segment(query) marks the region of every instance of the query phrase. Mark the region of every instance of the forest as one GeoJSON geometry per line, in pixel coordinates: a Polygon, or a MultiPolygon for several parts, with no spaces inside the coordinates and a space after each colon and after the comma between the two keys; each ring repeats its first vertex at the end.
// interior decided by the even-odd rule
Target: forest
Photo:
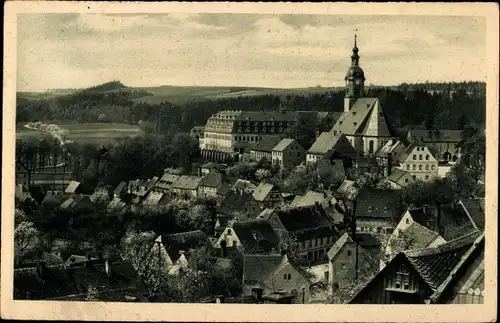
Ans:
{"type": "MultiPolygon", "coordinates": [[[[322,93],[271,95],[262,95],[209,99],[202,97],[175,104],[165,101],[157,104],[137,103],[132,99],[153,95],[146,91],[126,87],[117,80],[74,93],[41,100],[28,100],[18,95],[16,115],[17,123],[23,123],[31,121],[41,121],[47,123],[61,123],[108,122],[136,124],[140,121],[149,121],[160,132],[187,132],[194,126],[204,125],[209,117],[219,110],[248,110],[253,111],[277,109],[282,101],[286,108],[292,111],[302,110],[307,111],[315,110],[322,111],[342,111],[344,93],[340,91],[336,92],[329,91],[322,93]]],[[[366,95],[378,97],[391,124],[399,129],[416,128],[463,129],[467,123],[473,122],[484,129],[486,110],[486,84],[482,82],[461,82],[459,83],[438,83],[404,84],[394,87],[368,87],[366,95]]]]}

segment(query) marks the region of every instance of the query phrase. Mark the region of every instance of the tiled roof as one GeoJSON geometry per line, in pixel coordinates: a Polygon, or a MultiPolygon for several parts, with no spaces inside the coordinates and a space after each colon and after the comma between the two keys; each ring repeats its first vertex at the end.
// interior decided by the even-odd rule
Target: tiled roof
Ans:
{"type": "Polygon", "coordinates": [[[165,193],[159,192],[150,192],[146,199],[143,202],[143,204],[148,205],[158,205],[164,194],[165,193]]]}
{"type": "Polygon", "coordinates": [[[226,182],[222,182],[220,186],[217,189],[217,194],[221,196],[227,196],[227,195],[231,189],[230,185],[227,183],[226,182]]]}
{"type": "Polygon", "coordinates": [[[327,252],[328,258],[330,260],[334,259],[335,257],[342,248],[346,243],[350,242],[354,243],[353,241],[347,232],[341,236],[327,252]]]}
{"type": "Polygon", "coordinates": [[[216,188],[220,186],[222,182],[222,174],[214,172],[210,172],[202,178],[198,186],[202,186],[216,188]]]}
{"type": "Polygon", "coordinates": [[[149,181],[146,187],[146,188],[148,191],[152,189],[155,186],[159,179],[159,177],[155,176],[150,180],[149,181]]]}
{"type": "Polygon", "coordinates": [[[436,232],[431,230],[422,225],[417,222],[414,222],[402,232],[400,237],[396,237],[391,239],[391,243],[392,251],[396,254],[400,252],[405,250],[405,238],[410,245],[410,249],[418,249],[425,248],[435,239],[440,235],[436,232]]]}
{"type": "Polygon", "coordinates": [[[279,255],[244,255],[243,264],[243,281],[252,281],[261,282],[269,276],[281,263],[284,257],[285,256],[279,255]]]}
{"type": "Polygon", "coordinates": [[[401,141],[397,140],[390,140],[377,152],[377,156],[382,157],[386,157],[387,154],[392,154],[395,149],[399,146],[404,145],[401,141]]]}
{"type": "Polygon", "coordinates": [[[164,245],[166,250],[173,262],[174,262],[180,257],[179,251],[183,251],[187,252],[191,249],[196,249],[202,246],[211,246],[210,242],[204,232],[200,230],[196,230],[194,231],[184,232],[175,234],[165,235],[160,236],[157,240],[161,238],[161,243],[164,245]]]}
{"type": "Polygon", "coordinates": [[[85,300],[89,287],[92,286],[96,288],[98,295],[99,301],[124,301],[126,296],[132,296],[141,298],[147,294],[147,290],[145,286],[138,277],[130,262],[115,262],[110,264],[111,276],[106,273],[103,260],[92,260],[89,266],[82,265],[66,268],[62,265],[52,266],[45,266],[42,276],[39,275],[36,266],[14,270],[14,297],[17,299],[26,299],[28,292],[30,295],[30,299],[39,300],[47,299],[58,300],[85,300]]]}
{"type": "Polygon", "coordinates": [[[270,208],[266,208],[256,217],[260,219],[268,220],[273,213],[274,211],[274,209],[270,208]]]}
{"type": "Polygon", "coordinates": [[[463,207],[457,205],[451,204],[453,205],[445,205],[441,206],[441,213],[440,226],[444,230],[442,234],[443,238],[448,241],[459,237],[469,232],[472,232],[476,230],[474,226],[470,219],[467,215],[463,207]]]}
{"type": "Polygon", "coordinates": [[[276,151],[281,152],[285,150],[288,146],[292,144],[295,140],[290,138],[283,138],[273,149],[272,147],[272,151],[276,151]]]}
{"type": "Polygon", "coordinates": [[[413,151],[417,146],[415,144],[412,144],[408,145],[398,158],[401,163],[405,162],[409,157],[412,153],[413,151]]]}
{"type": "Polygon", "coordinates": [[[177,181],[180,176],[168,173],[164,173],[160,179],[159,179],[155,185],[156,187],[164,189],[169,189],[172,185],[173,183],[177,181]]]}
{"type": "Polygon", "coordinates": [[[484,206],[485,198],[476,198],[474,199],[464,199],[460,201],[464,208],[466,212],[470,217],[473,222],[479,230],[484,230],[485,214],[485,204],[484,206]]]}
{"type": "Polygon", "coordinates": [[[421,140],[422,136],[425,143],[426,142],[455,142],[457,143],[461,141],[461,137],[462,131],[460,130],[426,130],[410,129],[409,132],[412,139],[421,140]]]}
{"type": "Polygon", "coordinates": [[[74,201],[75,200],[71,197],[67,199],[60,205],[61,210],[62,209],[66,209],[71,207],[74,201]]]}
{"type": "Polygon", "coordinates": [[[469,249],[473,244],[476,239],[480,236],[480,232],[473,232],[457,239],[448,242],[435,248],[421,249],[413,250],[404,252],[406,256],[416,270],[422,277],[430,287],[434,290],[442,283],[450,272],[460,261],[462,257],[469,249]]]}
{"type": "Polygon", "coordinates": [[[258,187],[250,181],[241,179],[238,179],[234,184],[231,189],[236,191],[242,189],[244,190],[245,189],[253,190],[258,187]]]}
{"type": "Polygon", "coordinates": [[[355,238],[356,243],[361,247],[363,248],[380,247],[381,244],[379,240],[374,237],[373,235],[366,233],[356,233],[355,238]]]}
{"type": "Polygon", "coordinates": [[[281,141],[281,137],[277,136],[273,136],[271,135],[269,136],[263,136],[262,140],[261,140],[252,146],[251,146],[250,150],[253,151],[266,152],[271,153],[274,147],[281,141]]]}
{"type": "Polygon", "coordinates": [[[118,185],[115,189],[113,193],[117,195],[121,194],[124,190],[126,188],[127,184],[127,183],[123,181],[118,184],[118,185]]]}
{"type": "Polygon", "coordinates": [[[325,194],[320,192],[311,191],[307,191],[305,195],[303,196],[296,196],[292,202],[291,201],[290,206],[294,207],[305,206],[314,205],[316,202],[323,203],[325,199],[325,194]]]}
{"type": "Polygon", "coordinates": [[[399,168],[395,167],[393,167],[389,176],[387,176],[387,180],[392,181],[390,182],[398,183],[399,180],[403,178],[402,177],[408,174],[410,174],[409,173],[399,168]]]}
{"type": "Polygon", "coordinates": [[[172,184],[172,188],[186,190],[195,190],[197,189],[202,178],[200,177],[184,175],[180,177],[172,184]]]}
{"type": "Polygon", "coordinates": [[[111,200],[107,207],[107,209],[115,212],[120,211],[126,206],[126,203],[120,200],[122,199],[118,198],[113,198],[115,199],[111,200]]]}
{"type": "Polygon", "coordinates": [[[311,229],[320,227],[324,227],[333,226],[333,224],[325,212],[321,205],[313,205],[307,206],[290,208],[273,211],[279,218],[285,228],[289,231],[294,231],[311,229]]]}
{"type": "Polygon", "coordinates": [[[338,134],[336,135],[332,132],[324,132],[320,134],[320,135],[306,153],[311,154],[318,154],[322,155],[327,153],[331,151],[336,151],[341,154],[354,155],[356,154],[356,150],[352,146],[347,139],[343,134],[338,134]]]}
{"type": "Polygon", "coordinates": [[[66,189],[65,188],[65,193],[75,193],[77,189],[80,185],[80,183],[75,181],[71,181],[68,185],[66,189]]]}
{"type": "Polygon", "coordinates": [[[254,202],[254,200],[251,193],[229,191],[226,195],[224,199],[221,203],[217,211],[222,214],[228,215],[232,215],[236,212],[239,211],[248,203],[254,202]]]}
{"type": "Polygon", "coordinates": [[[237,116],[236,120],[239,120],[243,121],[247,120],[260,121],[294,121],[297,117],[298,113],[293,111],[286,112],[276,111],[241,111],[241,113],[237,116]]]}
{"type": "Polygon", "coordinates": [[[355,181],[349,180],[344,180],[341,184],[337,190],[337,192],[343,195],[347,194],[349,191],[349,190],[353,188],[355,184],[355,181]]]}
{"type": "Polygon", "coordinates": [[[391,218],[396,219],[399,215],[396,207],[397,195],[392,190],[372,189],[360,189],[358,193],[356,205],[356,217],[361,218],[391,218]]]}
{"type": "Polygon", "coordinates": [[[360,98],[355,101],[351,107],[348,112],[344,112],[337,121],[332,130],[346,134],[357,134],[362,132],[366,123],[378,100],[378,98],[360,98]]]}
{"type": "Polygon", "coordinates": [[[257,201],[264,201],[264,200],[272,190],[273,190],[274,186],[273,184],[261,182],[257,188],[256,188],[252,194],[253,198],[257,201]]]}
{"type": "Polygon", "coordinates": [[[266,220],[256,219],[255,220],[251,220],[239,222],[235,222],[232,227],[234,232],[247,253],[258,253],[271,251],[273,249],[278,250],[279,238],[269,223],[266,220]]]}

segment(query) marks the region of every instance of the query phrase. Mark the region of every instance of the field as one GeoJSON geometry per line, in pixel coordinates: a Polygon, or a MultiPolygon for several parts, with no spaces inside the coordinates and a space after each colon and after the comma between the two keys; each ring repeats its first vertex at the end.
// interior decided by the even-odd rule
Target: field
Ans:
{"type": "MultiPolygon", "coordinates": [[[[141,132],[138,126],[125,124],[113,123],[94,123],[72,124],[68,124],[56,123],[60,128],[68,130],[68,139],[81,143],[96,143],[99,145],[105,145],[110,143],[114,143],[117,138],[128,136],[134,136],[140,134],[141,132]]],[[[18,128],[16,131],[16,137],[21,138],[31,136],[40,137],[48,134],[43,132],[34,130],[18,128]]]]}

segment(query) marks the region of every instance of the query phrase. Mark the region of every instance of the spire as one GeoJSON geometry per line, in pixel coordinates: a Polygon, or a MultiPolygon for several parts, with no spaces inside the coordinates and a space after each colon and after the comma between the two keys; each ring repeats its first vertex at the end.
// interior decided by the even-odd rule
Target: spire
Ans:
{"type": "Polygon", "coordinates": [[[358,50],[357,43],[357,33],[358,29],[357,28],[354,37],[354,45],[353,50],[352,48],[353,53],[351,57],[352,63],[351,65],[354,66],[359,66],[359,58],[360,58],[358,54],[359,48],[358,50]]]}

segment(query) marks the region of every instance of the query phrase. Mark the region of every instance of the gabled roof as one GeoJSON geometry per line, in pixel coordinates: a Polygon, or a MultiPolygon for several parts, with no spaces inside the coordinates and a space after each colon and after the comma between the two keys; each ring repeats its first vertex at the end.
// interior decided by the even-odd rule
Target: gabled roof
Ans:
{"type": "Polygon", "coordinates": [[[75,193],[77,189],[80,185],[80,183],[76,181],[71,181],[68,185],[66,189],[65,188],[65,193],[75,193]]]}
{"type": "Polygon", "coordinates": [[[381,242],[372,235],[368,233],[356,233],[355,238],[356,243],[361,247],[364,248],[380,247],[381,243],[381,242]]]}
{"type": "Polygon", "coordinates": [[[400,235],[400,237],[395,237],[391,238],[391,243],[392,251],[396,254],[405,250],[407,248],[404,243],[408,243],[411,249],[418,249],[425,248],[435,239],[440,236],[437,232],[433,231],[422,225],[417,222],[414,222],[404,230],[400,235]]]}
{"type": "Polygon", "coordinates": [[[244,255],[243,262],[243,281],[250,281],[261,282],[267,278],[281,263],[285,256],[281,255],[244,255]]]}
{"type": "Polygon", "coordinates": [[[387,180],[388,180],[395,183],[399,183],[399,182],[405,175],[409,175],[409,173],[399,168],[395,167],[393,167],[389,176],[387,176],[387,180]]]}
{"type": "Polygon", "coordinates": [[[214,172],[210,172],[201,179],[198,186],[202,186],[215,188],[219,187],[222,183],[222,174],[214,172]]]}
{"type": "Polygon", "coordinates": [[[305,195],[303,196],[297,195],[294,199],[290,204],[290,206],[295,207],[304,206],[315,205],[316,202],[321,203],[323,203],[325,199],[325,194],[320,192],[311,191],[307,191],[305,195]]]}
{"type": "Polygon", "coordinates": [[[348,181],[347,179],[343,181],[339,187],[338,186],[337,192],[343,195],[344,195],[350,192],[348,191],[354,188],[355,190],[355,181],[349,180],[348,181]]]}
{"type": "Polygon", "coordinates": [[[174,262],[178,259],[180,255],[179,251],[187,252],[191,249],[196,249],[202,246],[211,246],[210,242],[204,232],[200,230],[193,231],[185,232],[174,234],[166,235],[162,235],[157,238],[157,241],[160,241],[164,246],[172,261],[174,262]]]}
{"type": "Polygon", "coordinates": [[[453,268],[461,261],[462,257],[472,246],[474,242],[481,234],[477,231],[476,231],[434,248],[412,250],[404,252],[407,258],[411,263],[415,269],[429,286],[434,290],[442,283],[453,268]]]}
{"type": "Polygon", "coordinates": [[[484,231],[485,213],[485,204],[484,206],[485,198],[476,198],[474,199],[464,199],[460,201],[465,211],[475,225],[477,229],[484,231]]]}
{"type": "Polygon", "coordinates": [[[113,198],[115,199],[111,200],[107,207],[107,209],[115,212],[120,211],[126,206],[126,203],[120,200],[122,199],[118,198],[113,198]]]}
{"type": "Polygon", "coordinates": [[[397,194],[394,194],[394,190],[372,189],[360,189],[358,193],[356,205],[356,217],[361,218],[391,218],[396,219],[399,215],[396,208],[397,194]]]}
{"type": "Polygon", "coordinates": [[[65,209],[70,208],[74,201],[75,200],[71,197],[67,199],[60,205],[61,210],[62,209],[65,209]]]}
{"type": "Polygon", "coordinates": [[[121,181],[118,185],[113,192],[116,196],[117,195],[121,194],[124,190],[126,188],[127,184],[125,181],[121,181]]]}
{"type": "Polygon", "coordinates": [[[217,211],[219,213],[227,215],[233,215],[235,211],[240,211],[248,203],[252,203],[252,202],[256,203],[251,194],[250,193],[240,192],[229,191],[226,195],[223,201],[221,201],[220,205],[217,211]]]}
{"type": "Polygon", "coordinates": [[[306,154],[316,154],[323,155],[329,152],[337,151],[340,154],[356,155],[356,151],[349,142],[346,137],[342,134],[338,134],[336,135],[332,132],[322,132],[309,149],[306,154]]]}
{"type": "Polygon", "coordinates": [[[148,205],[158,205],[160,201],[163,197],[164,193],[160,192],[150,192],[146,199],[143,202],[143,204],[148,205]]]}
{"type": "Polygon", "coordinates": [[[345,232],[334,244],[328,251],[327,254],[329,260],[331,260],[335,258],[335,257],[338,253],[343,247],[346,243],[354,243],[354,242],[351,238],[347,232],[345,232]]]}
{"type": "Polygon", "coordinates": [[[255,200],[260,202],[265,200],[264,199],[269,195],[269,193],[273,190],[274,186],[273,184],[261,182],[257,188],[256,188],[252,194],[252,195],[255,200]]]}
{"type": "Polygon", "coordinates": [[[161,188],[163,189],[167,189],[171,188],[172,184],[178,180],[180,176],[178,175],[168,173],[164,173],[160,179],[159,179],[155,185],[155,187],[161,188]]]}
{"type": "Polygon", "coordinates": [[[256,217],[259,219],[263,219],[267,221],[273,213],[274,211],[274,209],[270,208],[266,208],[256,217]]]}
{"type": "Polygon", "coordinates": [[[200,177],[184,175],[180,177],[172,184],[172,188],[186,190],[195,190],[197,189],[202,178],[200,177]]]}
{"type": "Polygon", "coordinates": [[[241,189],[243,190],[247,189],[250,190],[254,190],[258,187],[250,181],[241,179],[237,179],[237,180],[232,187],[233,188],[231,189],[236,191],[241,189]]]}
{"type": "Polygon", "coordinates": [[[295,139],[289,138],[283,138],[273,149],[272,147],[272,151],[275,151],[282,152],[295,141],[295,139]]]}
{"type": "Polygon", "coordinates": [[[344,134],[354,134],[361,133],[371,113],[375,107],[376,103],[378,102],[378,98],[358,98],[352,105],[348,111],[343,113],[337,121],[331,131],[339,131],[344,134]]]}
{"type": "Polygon", "coordinates": [[[392,154],[396,148],[401,147],[399,146],[404,146],[404,143],[399,140],[395,140],[391,139],[377,152],[377,156],[382,157],[386,157],[387,154],[392,154]]]}
{"type": "Polygon", "coordinates": [[[252,151],[266,152],[271,153],[274,147],[281,141],[281,137],[272,135],[270,136],[263,136],[263,137],[260,141],[253,145],[250,149],[252,151]]]}
{"type": "Polygon", "coordinates": [[[410,129],[408,132],[412,139],[421,140],[422,137],[424,142],[455,142],[457,143],[461,141],[461,137],[462,131],[460,130],[426,130],[410,129]]]}
{"type": "Polygon", "coordinates": [[[222,182],[217,188],[217,194],[221,196],[227,196],[227,195],[231,189],[230,185],[228,183],[224,182],[222,182]]]}
{"type": "Polygon", "coordinates": [[[279,238],[269,223],[266,220],[256,219],[247,221],[235,222],[232,226],[234,232],[247,253],[258,253],[271,251],[273,249],[278,250],[279,238]]]}

